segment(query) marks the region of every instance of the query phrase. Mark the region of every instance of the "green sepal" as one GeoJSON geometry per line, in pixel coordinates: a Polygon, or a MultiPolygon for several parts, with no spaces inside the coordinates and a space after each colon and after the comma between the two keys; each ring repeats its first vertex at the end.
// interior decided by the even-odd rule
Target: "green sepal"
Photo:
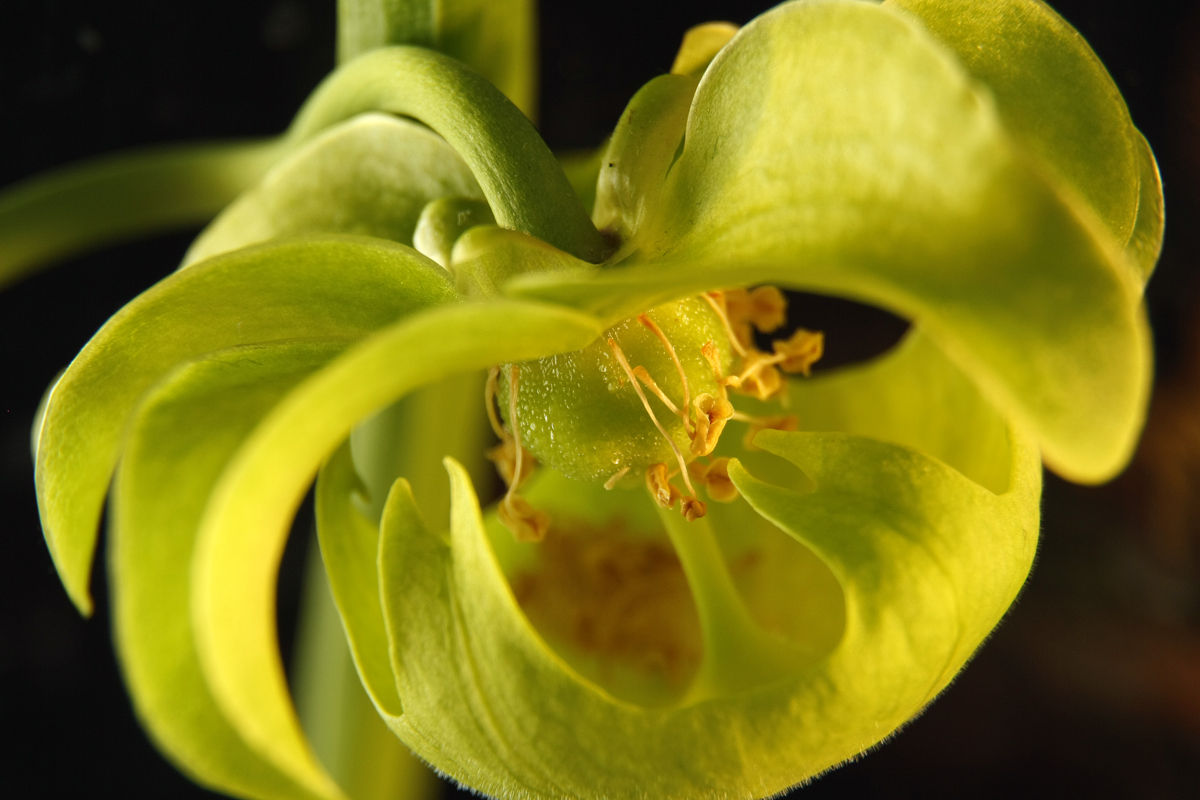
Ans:
{"type": "Polygon", "coordinates": [[[992,403],[1036,436],[1049,465],[1070,479],[1092,483],[1109,478],[1127,463],[1145,415],[1150,373],[1149,338],[1135,269],[1092,214],[1065,200],[1045,172],[1014,148],[990,99],[951,56],[906,14],[866,3],[813,2],[782,5],[743,28],[710,65],[692,103],[684,149],[668,176],[659,210],[634,236],[636,251],[613,269],[521,277],[511,284],[510,295],[558,301],[613,321],[687,292],[768,282],[841,296],[888,308],[918,324],[984,391],[992,403]]]}
{"type": "Polygon", "coordinates": [[[323,132],[290,153],[271,169],[261,182],[232,202],[193,242],[182,262],[183,267],[219,254],[271,239],[314,233],[359,235],[387,239],[411,246],[420,213],[429,202],[448,195],[483,198],[479,186],[453,148],[430,130],[413,122],[381,114],[364,114],[323,132]]]}
{"type": "Polygon", "coordinates": [[[274,628],[274,588],[280,559],[293,516],[319,466],[349,434],[354,424],[418,386],[508,360],[523,360],[579,348],[599,334],[601,328],[594,320],[566,309],[531,303],[494,302],[483,304],[454,304],[418,313],[366,339],[299,386],[262,421],[226,469],[209,500],[196,546],[192,577],[192,617],[201,664],[217,702],[242,737],[284,770],[304,770],[294,744],[302,740],[281,668],[274,628]]]}
{"type": "Polygon", "coordinates": [[[396,46],[372,51],[341,67],[319,85],[292,122],[287,141],[301,142],[323,129],[361,113],[375,110],[413,117],[446,139],[470,168],[498,222],[505,227],[525,232],[595,264],[611,249],[592,224],[560,166],[529,120],[485,78],[465,65],[439,53],[415,47],[396,46]]]}
{"type": "Polygon", "coordinates": [[[84,615],[91,611],[88,580],[102,504],[120,449],[123,430],[142,393],[180,362],[233,346],[305,338],[355,341],[416,309],[458,298],[443,269],[408,248],[380,240],[346,237],[307,237],[238,251],[172,275],[138,297],[110,319],[76,357],[50,393],[38,432],[35,475],[42,526],[52,556],[68,595],[84,615]]]}
{"type": "Polygon", "coordinates": [[[0,192],[0,288],[70,255],[144,235],[204,223],[249,186],[254,184],[285,151],[285,146],[278,138],[224,143],[169,145],[104,156],[74,164],[25,180],[0,192]]]}
{"type": "Polygon", "coordinates": [[[337,47],[338,63],[345,63],[371,50],[391,45],[414,45],[436,49],[473,67],[498,88],[529,117],[533,118],[536,105],[536,7],[532,0],[338,0],[338,30],[337,47]]]}
{"type": "Polygon", "coordinates": [[[111,506],[110,557],[114,638],[122,669],[139,718],[168,758],[197,782],[220,792],[260,798],[340,798],[341,793],[307,752],[308,770],[303,774],[283,772],[242,740],[218,707],[201,672],[190,625],[190,566],[197,528],[211,490],[229,459],[265,413],[303,378],[345,349],[345,343],[305,342],[249,346],[222,351],[178,367],[148,393],[136,412],[115,480],[111,506]]]}

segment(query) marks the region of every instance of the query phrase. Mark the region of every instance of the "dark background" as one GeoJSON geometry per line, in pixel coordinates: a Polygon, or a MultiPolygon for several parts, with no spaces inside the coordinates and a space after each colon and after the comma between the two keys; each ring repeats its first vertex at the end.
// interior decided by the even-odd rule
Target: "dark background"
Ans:
{"type": "MultiPolygon", "coordinates": [[[[1169,224],[1163,260],[1148,292],[1158,354],[1158,377],[1150,420],[1137,459],[1125,475],[1105,488],[1079,488],[1048,477],[1039,561],[1020,601],[971,665],[941,699],[889,744],[795,792],[799,798],[1200,798],[1200,327],[1196,224],[1200,163],[1200,18],[1192,2],[1157,0],[1063,0],[1052,4],[1086,35],[1112,73],[1158,156],[1165,178],[1169,224]]],[[[94,574],[98,613],[90,622],[78,617],[58,584],[37,523],[27,436],[34,410],[45,385],[113,311],[173,269],[194,231],[107,250],[63,265],[0,293],[0,576],[0,797],[213,797],[185,781],[154,751],[134,721],[110,649],[103,569],[94,574]]],[[[151,142],[277,133],[333,62],[333,0],[246,0],[239,2],[135,0],[6,2],[0,36],[0,186],[78,158],[151,142]]],[[[542,12],[542,132],[553,148],[594,147],[613,126],[626,101],[643,82],[668,69],[681,34],[690,25],[715,18],[744,23],[771,3],[725,2],[544,2],[542,12]]],[[[813,302],[814,319],[863,356],[895,328],[813,302]]],[[[294,614],[303,548],[291,548],[280,584],[283,627],[294,614]]]]}

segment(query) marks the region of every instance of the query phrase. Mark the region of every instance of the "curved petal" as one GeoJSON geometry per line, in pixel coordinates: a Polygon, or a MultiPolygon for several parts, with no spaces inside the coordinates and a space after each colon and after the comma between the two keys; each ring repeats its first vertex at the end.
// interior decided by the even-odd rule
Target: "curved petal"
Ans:
{"type": "Polygon", "coordinates": [[[1149,339],[1133,267],[1091,214],[1063,201],[1035,167],[1014,150],[989,98],[975,88],[961,66],[906,15],[866,3],[826,2],[789,3],[753,21],[719,54],[704,76],[692,106],[683,152],[668,177],[658,218],[641,233],[642,248],[619,267],[584,277],[568,274],[527,277],[513,283],[513,294],[563,301],[613,320],[696,289],[775,282],[879,304],[912,319],[979,384],[993,403],[1036,436],[1049,464],[1070,479],[1095,482],[1112,476],[1129,458],[1144,415],[1150,376],[1149,339]]]}
{"type": "Polygon", "coordinates": [[[194,241],[183,260],[183,267],[225,252],[275,238],[312,233],[363,235],[392,240],[411,246],[417,221],[427,202],[446,196],[482,198],[482,193],[466,165],[443,139],[416,123],[381,114],[365,114],[322,133],[275,165],[259,184],[230,204],[194,241]]]}
{"type": "Polygon", "coordinates": [[[82,350],[50,392],[37,433],[36,480],[43,531],[60,576],[75,605],[86,615],[92,608],[87,586],[100,513],[126,422],[143,392],[178,363],[226,347],[284,339],[323,338],[352,342],[418,308],[453,301],[457,296],[443,270],[411,249],[378,240],[330,237],[301,239],[238,251],[168,277],[117,313],[82,350]]]}
{"type": "Polygon", "coordinates": [[[222,143],[171,145],[100,157],[34,177],[0,191],[0,287],[53,262],[79,252],[145,234],[204,223],[248,186],[257,181],[286,150],[282,142],[274,139],[222,143]]]}
{"type": "Polygon", "coordinates": [[[110,534],[114,635],[124,675],[140,719],[169,758],[195,780],[218,791],[261,798],[338,798],[342,795],[310,757],[308,774],[283,773],[247,745],[221,713],[202,675],[193,640],[189,614],[191,558],[198,525],[210,493],[228,460],[266,412],[304,377],[343,351],[346,344],[310,342],[243,347],[222,351],[178,368],[145,396],[131,429],[114,485],[110,534]]]}
{"type": "Polygon", "coordinates": [[[847,594],[847,633],[831,656],[802,673],[756,690],[666,710],[637,708],[618,701],[580,679],[542,645],[525,620],[487,544],[480,513],[465,473],[450,463],[456,505],[450,545],[412,521],[397,496],[385,514],[382,549],[383,596],[404,713],[401,737],[432,765],[490,795],[542,797],[677,798],[760,797],[780,792],[879,741],[928,703],[946,685],[1007,608],[1028,572],[1036,539],[1040,469],[1036,451],[1020,443],[1011,494],[998,498],[940,463],[903,448],[843,434],[760,436],[768,447],[803,464],[818,484],[810,496],[758,482],[736,464],[731,473],[757,510],[814,549],[838,575],[847,594]]]}
{"type": "Polygon", "coordinates": [[[320,463],[345,439],[356,422],[419,385],[504,361],[535,358],[584,346],[603,330],[594,320],[569,310],[537,304],[498,302],[483,304],[457,304],[420,313],[373,336],[300,385],[260,424],[224,473],[209,502],[198,539],[192,577],[192,617],[203,669],[219,705],[245,740],[285,771],[304,771],[303,736],[295,720],[276,644],[273,586],[290,521],[320,463]]]}
{"type": "Polygon", "coordinates": [[[1118,244],[1124,246],[1132,234],[1138,213],[1141,178],[1141,143],[1124,101],[1106,69],[1081,35],[1046,4],[1037,0],[889,0],[885,5],[899,8],[917,17],[930,33],[953,52],[970,75],[989,89],[1006,130],[1089,203],[1118,244]]]}

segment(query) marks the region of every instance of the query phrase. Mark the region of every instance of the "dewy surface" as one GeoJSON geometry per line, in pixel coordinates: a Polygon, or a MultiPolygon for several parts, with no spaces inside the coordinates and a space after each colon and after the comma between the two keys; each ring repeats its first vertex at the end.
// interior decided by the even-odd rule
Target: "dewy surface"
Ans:
{"type": "Polygon", "coordinates": [[[559,164],[528,120],[533,108],[531,4],[524,2],[342,0],[338,66],[279,138],[235,147],[128,156],[28,183],[0,196],[0,267],[8,278],[67,251],[213,212],[243,188],[196,241],[179,269],[106,322],[48,393],[35,430],[38,496],[46,539],[69,596],[85,614],[97,524],[110,487],[116,642],[134,704],[159,747],[197,782],[239,797],[369,799],[392,791],[310,741],[294,707],[277,645],[274,584],[294,514],[316,475],[317,531],[325,577],[340,621],[322,633],[329,648],[346,648],[375,714],[366,728],[346,700],[326,703],[342,745],[381,731],[454,780],[497,798],[758,798],[782,792],[882,741],[944,690],[1009,607],[1031,567],[1038,535],[1042,462],[1074,481],[1105,481],[1126,463],[1144,417],[1151,360],[1141,293],[1162,243],[1162,200],[1154,158],[1104,69],[1081,37],[1038,0],[793,0],[744,26],[704,25],[687,36],[673,70],[637,92],[602,151],[559,164]],[[819,332],[781,329],[784,302],[780,286],[877,304],[912,323],[901,344],[871,361],[803,378],[824,347],[819,332]],[[486,453],[509,486],[493,505],[486,453]],[[158,205],[147,185],[195,199],[158,205]]]}

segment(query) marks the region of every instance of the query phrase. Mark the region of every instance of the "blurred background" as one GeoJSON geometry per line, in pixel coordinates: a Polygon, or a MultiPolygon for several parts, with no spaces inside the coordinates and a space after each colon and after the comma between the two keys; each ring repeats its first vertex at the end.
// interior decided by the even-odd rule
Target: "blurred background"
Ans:
{"type": "MultiPolygon", "coordinates": [[[[1200,312],[1198,205],[1200,198],[1200,5],[1186,0],[1059,0],[1051,4],[1083,33],[1108,67],[1159,159],[1166,188],[1168,223],[1163,258],[1147,292],[1157,351],[1157,378],[1149,420],[1136,459],[1123,476],[1107,486],[1082,489],[1048,475],[1039,559],[1021,598],[969,667],[929,710],[886,745],[788,795],[799,798],[1200,798],[1200,312]]],[[[216,797],[193,786],[160,757],[135,723],[109,642],[104,569],[97,567],[92,586],[100,605],[92,621],[79,618],[58,583],[38,527],[28,441],[34,410],[45,387],[111,313],[175,267],[194,230],[75,259],[0,293],[0,685],[0,795],[7,797],[216,797]]],[[[276,134],[333,63],[334,0],[87,0],[6,2],[0,32],[0,186],[73,160],[131,146],[167,141],[276,134]]],[[[734,1],[572,3],[542,0],[540,130],[554,149],[594,147],[610,131],[629,97],[647,80],[668,70],[683,30],[715,18],[744,23],[773,3],[734,1]]],[[[897,334],[894,320],[810,300],[811,322],[847,344],[842,360],[868,355],[897,334]]],[[[280,589],[282,646],[290,648],[304,555],[303,540],[286,555],[280,589]]]]}

